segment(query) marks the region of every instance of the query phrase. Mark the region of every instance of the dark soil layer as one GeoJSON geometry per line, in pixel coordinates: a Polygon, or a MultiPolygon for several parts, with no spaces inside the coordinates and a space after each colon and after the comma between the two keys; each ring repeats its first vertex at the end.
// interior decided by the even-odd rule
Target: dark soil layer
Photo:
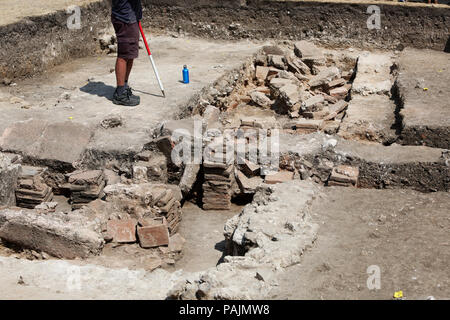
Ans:
{"type": "Polygon", "coordinates": [[[314,2],[278,2],[253,0],[243,1],[197,1],[192,5],[192,1],[172,0],[144,0],[147,6],[145,26],[215,38],[226,39],[257,38],[291,39],[319,38],[322,42],[332,45],[348,45],[367,48],[400,49],[406,46],[444,50],[449,37],[450,8],[408,7],[393,5],[379,5],[381,12],[381,30],[371,30],[367,29],[367,21],[370,15],[366,13],[369,4],[318,3],[314,2]]]}
{"type": "MultiPolygon", "coordinates": [[[[143,0],[145,9],[143,22],[144,27],[151,28],[155,31],[173,32],[217,39],[287,39],[291,40],[317,38],[322,44],[332,46],[351,46],[367,48],[401,49],[406,46],[444,50],[449,39],[450,9],[433,7],[408,7],[393,5],[378,5],[381,9],[381,30],[371,30],[367,28],[367,4],[350,4],[306,2],[278,2],[251,0],[246,1],[234,0],[204,0],[195,2],[183,0],[143,0]]],[[[78,30],[69,30],[66,25],[68,15],[64,10],[38,17],[31,17],[10,25],[0,27],[0,80],[26,77],[46,70],[71,58],[81,57],[95,53],[97,45],[94,40],[99,31],[109,26],[109,9],[106,1],[99,1],[82,8],[82,28],[78,30]]]]}
{"type": "Polygon", "coordinates": [[[10,80],[30,76],[44,71],[53,66],[58,65],[72,58],[83,57],[95,53],[98,47],[97,42],[94,40],[100,30],[105,28],[109,20],[109,8],[105,2],[101,1],[86,6],[81,9],[81,30],[70,30],[67,26],[67,20],[69,16],[64,9],[51,14],[26,18],[16,23],[0,27],[0,82],[6,78],[10,80]]]}

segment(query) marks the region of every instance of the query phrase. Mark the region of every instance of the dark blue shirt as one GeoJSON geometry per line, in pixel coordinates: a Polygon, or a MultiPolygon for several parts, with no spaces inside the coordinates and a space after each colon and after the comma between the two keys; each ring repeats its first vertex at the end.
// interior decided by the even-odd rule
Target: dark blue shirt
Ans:
{"type": "Polygon", "coordinates": [[[134,23],[142,19],[142,7],[141,0],[112,0],[112,15],[119,20],[125,23],[134,23]]]}

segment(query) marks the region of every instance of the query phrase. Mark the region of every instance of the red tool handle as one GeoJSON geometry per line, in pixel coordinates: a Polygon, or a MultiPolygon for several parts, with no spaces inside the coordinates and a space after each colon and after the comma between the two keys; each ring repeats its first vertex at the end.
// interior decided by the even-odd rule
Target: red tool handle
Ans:
{"type": "Polygon", "coordinates": [[[148,53],[148,55],[151,55],[151,52],[146,38],[140,21],[138,22],[139,26],[140,32],[142,36],[146,49],[148,53]]]}

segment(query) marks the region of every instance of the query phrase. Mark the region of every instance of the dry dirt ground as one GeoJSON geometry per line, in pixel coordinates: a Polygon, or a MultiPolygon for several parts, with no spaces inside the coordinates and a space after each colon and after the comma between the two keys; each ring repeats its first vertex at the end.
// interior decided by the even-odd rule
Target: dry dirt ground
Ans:
{"type": "Polygon", "coordinates": [[[375,190],[332,187],[326,189],[323,199],[314,202],[312,216],[320,225],[318,238],[313,247],[305,253],[300,264],[289,268],[283,275],[277,291],[272,298],[277,299],[391,299],[396,291],[403,290],[406,299],[425,299],[430,296],[440,299],[450,299],[450,243],[449,239],[450,221],[450,193],[437,193],[425,194],[407,190],[375,190]],[[373,265],[379,266],[381,271],[381,289],[372,291],[367,289],[367,268],[373,265]]]}
{"type": "Polygon", "coordinates": [[[188,203],[183,207],[183,221],[180,229],[180,233],[186,240],[188,244],[185,248],[182,259],[176,263],[176,268],[191,272],[195,272],[205,270],[217,264],[222,258],[225,247],[225,243],[223,233],[223,227],[226,221],[243,210],[241,206],[233,205],[231,210],[227,211],[203,211],[194,204],[188,203]]]}
{"type": "MultiPolygon", "coordinates": [[[[184,108],[192,97],[204,87],[214,82],[228,70],[239,67],[245,59],[253,54],[260,48],[261,44],[253,41],[226,42],[184,38],[179,39],[163,36],[149,39],[151,47],[158,48],[153,54],[165,86],[166,98],[162,97],[150,63],[144,50],[140,50],[140,56],[134,63],[133,71],[129,83],[141,98],[141,104],[134,108],[124,108],[111,103],[115,87],[115,76],[114,72],[115,57],[106,55],[80,59],[58,66],[40,76],[20,82],[16,86],[0,87],[0,108],[2,112],[0,119],[0,132],[15,122],[33,119],[55,123],[69,121],[73,122],[75,126],[89,126],[95,133],[93,145],[95,149],[124,151],[134,149],[141,149],[144,144],[148,142],[148,130],[154,128],[159,122],[172,118],[184,108]],[[123,118],[124,126],[107,132],[98,128],[100,121],[112,114],[119,115],[123,118]],[[189,85],[181,84],[183,64],[189,65],[191,80],[189,85]],[[25,100],[28,105],[11,104],[11,96],[25,100]],[[70,96],[68,100],[59,98],[64,92],[70,96]]],[[[67,151],[59,151],[57,156],[64,158],[64,154],[84,146],[75,135],[65,142],[67,151]]],[[[28,136],[22,139],[23,148],[27,148],[34,136],[28,136]]]]}

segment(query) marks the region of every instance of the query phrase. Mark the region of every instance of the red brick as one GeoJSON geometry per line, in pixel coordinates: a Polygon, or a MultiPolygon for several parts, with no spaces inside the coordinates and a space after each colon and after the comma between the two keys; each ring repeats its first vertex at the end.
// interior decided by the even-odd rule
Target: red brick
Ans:
{"type": "Polygon", "coordinates": [[[169,245],[169,234],[167,226],[160,224],[160,225],[144,227],[138,227],[137,232],[140,244],[142,248],[150,248],[162,246],[169,245]]]}
{"type": "Polygon", "coordinates": [[[289,171],[281,171],[271,175],[267,175],[265,178],[265,183],[268,184],[276,184],[286,182],[293,180],[294,176],[294,173],[289,171]]]}
{"type": "Polygon", "coordinates": [[[165,217],[160,217],[156,218],[145,218],[139,219],[138,223],[140,227],[144,227],[155,226],[163,224],[163,225],[168,226],[168,223],[165,217]]]}
{"type": "Polygon", "coordinates": [[[124,220],[109,220],[107,223],[107,233],[112,237],[114,242],[121,243],[132,243],[136,242],[136,229],[137,221],[134,219],[128,219],[124,220]]]}

